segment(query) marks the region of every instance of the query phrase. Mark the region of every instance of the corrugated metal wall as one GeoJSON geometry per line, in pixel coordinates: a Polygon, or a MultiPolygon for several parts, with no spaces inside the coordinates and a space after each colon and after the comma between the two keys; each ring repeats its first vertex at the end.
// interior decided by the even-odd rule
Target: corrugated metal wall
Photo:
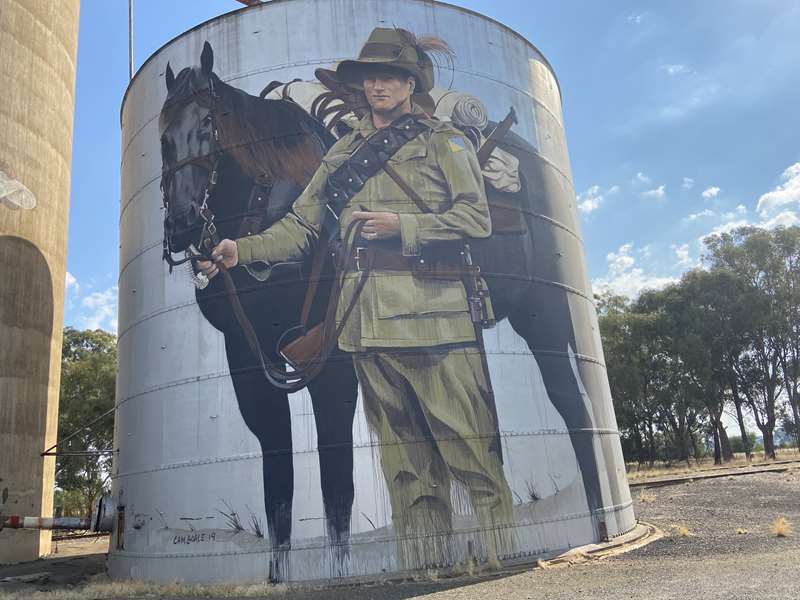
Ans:
{"type": "MultiPolygon", "coordinates": [[[[267,578],[271,546],[253,531],[233,531],[220,513],[235,510],[245,520],[264,520],[262,462],[259,444],[241,417],[230,379],[222,335],[201,316],[188,275],[169,272],[161,260],[163,224],[158,116],[166,96],[165,74],[168,61],[175,70],[199,64],[204,41],[214,48],[214,72],[227,83],[255,95],[272,80],[314,79],[314,70],[356,55],[374,26],[396,26],[446,39],[456,52],[455,70],[439,72],[440,85],[480,97],[494,122],[502,119],[513,105],[519,118],[509,152],[520,150],[527,193],[524,234],[507,242],[508,254],[481,265],[489,280],[524,282],[514,301],[515,317],[486,332],[486,343],[503,440],[506,479],[514,494],[516,547],[512,560],[534,560],[538,554],[594,541],[606,531],[611,536],[630,530],[634,520],[584,257],[564,130],[559,86],[549,63],[531,44],[508,28],[478,14],[440,3],[420,0],[280,0],[218,17],[172,40],[147,60],[129,87],[122,108],[122,166],[118,408],[114,492],[124,509],[124,541],[118,530],[109,563],[114,577],[198,581],[258,581],[267,578]]],[[[290,396],[294,481],[291,564],[292,580],[315,580],[338,576],[377,578],[398,570],[388,497],[375,438],[368,431],[360,400],[353,425],[355,498],[352,513],[350,554],[346,567],[337,566],[327,545],[312,402],[306,390],[290,396]]],[[[456,504],[455,529],[472,532],[477,524],[469,507],[456,504]]]]}

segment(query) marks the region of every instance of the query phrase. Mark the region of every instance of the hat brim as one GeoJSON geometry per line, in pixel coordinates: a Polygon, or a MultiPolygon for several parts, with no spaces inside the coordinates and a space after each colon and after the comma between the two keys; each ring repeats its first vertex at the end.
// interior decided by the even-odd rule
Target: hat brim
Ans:
{"type": "Polygon", "coordinates": [[[410,76],[416,78],[416,92],[426,93],[430,90],[424,88],[423,80],[420,73],[416,72],[416,69],[410,68],[401,63],[383,58],[366,58],[357,60],[345,60],[339,63],[336,69],[337,78],[341,81],[347,84],[363,90],[363,81],[367,72],[381,70],[401,76],[410,76]]]}

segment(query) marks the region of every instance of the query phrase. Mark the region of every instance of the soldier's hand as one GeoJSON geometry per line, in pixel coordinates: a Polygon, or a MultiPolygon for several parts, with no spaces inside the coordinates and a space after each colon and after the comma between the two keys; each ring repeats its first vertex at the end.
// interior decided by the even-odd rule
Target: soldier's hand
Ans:
{"type": "Polygon", "coordinates": [[[362,230],[362,235],[365,239],[370,240],[386,239],[398,236],[400,233],[400,221],[397,213],[387,212],[355,211],[352,214],[353,219],[366,221],[362,230]]]}
{"type": "Polygon", "coordinates": [[[234,240],[224,239],[213,249],[211,256],[215,262],[205,261],[198,261],[197,266],[209,279],[214,277],[219,271],[218,267],[216,263],[220,262],[228,268],[232,268],[238,264],[238,248],[234,240]]]}

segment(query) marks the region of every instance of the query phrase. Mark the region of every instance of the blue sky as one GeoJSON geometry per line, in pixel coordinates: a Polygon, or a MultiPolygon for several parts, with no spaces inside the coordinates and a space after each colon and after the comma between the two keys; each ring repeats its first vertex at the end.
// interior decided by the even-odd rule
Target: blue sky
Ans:
{"type": "MultiPolygon", "coordinates": [[[[483,13],[515,28],[547,55],[560,80],[575,185],[579,195],[587,257],[595,292],[607,288],[633,296],[643,287],[663,285],[698,263],[704,235],[742,224],[800,224],[800,122],[797,109],[800,104],[800,2],[785,0],[604,1],[466,0],[452,2],[483,13]]],[[[76,98],[65,325],[116,330],[116,284],[118,272],[119,107],[127,82],[127,3],[123,0],[84,0],[81,7],[76,98]]],[[[233,0],[193,0],[189,2],[134,1],[135,68],[166,41],[200,22],[241,6],[233,0]]]]}

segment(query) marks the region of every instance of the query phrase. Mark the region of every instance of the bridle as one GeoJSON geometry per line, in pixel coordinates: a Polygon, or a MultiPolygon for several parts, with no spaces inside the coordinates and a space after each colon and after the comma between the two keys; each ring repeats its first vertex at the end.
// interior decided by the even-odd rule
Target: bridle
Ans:
{"type": "Polygon", "coordinates": [[[170,274],[175,267],[191,261],[202,260],[211,260],[210,255],[212,250],[220,242],[214,221],[215,217],[209,206],[209,201],[213,198],[218,179],[218,172],[222,154],[217,146],[219,142],[219,131],[217,121],[217,98],[213,78],[209,77],[208,88],[212,103],[208,116],[211,120],[213,145],[211,153],[205,155],[188,157],[163,170],[161,181],[162,200],[165,211],[162,246],[163,250],[162,256],[164,261],[168,263],[170,274]],[[172,242],[173,233],[168,223],[170,213],[169,198],[170,183],[176,172],[188,166],[200,167],[209,173],[208,179],[204,187],[203,197],[198,213],[203,222],[202,230],[196,243],[190,244],[183,258],[176,259],[173,255],[172,242]]]}
{"type": "MultiPolygon", "coordinates": [[[[218,180],[218,173],[223,151],[218,147],[219,133],[217,118],[217,102],[219,97],[215,90],[213,77],[209,77],[208,89],[211,100],[211,106],[208,116],[211,120],[213,145],[212,151],[206,155],[186,158],[163,170],[161,179],[162,199],[165,210],[163,249],[163,260],[167,262],[171,273],[174,267],[196,260],[212,261],[211,252],[220,242],[215,223],[215,217],[209,206],[209,202],[214,196],[218,180]],[[177,171],[191,165],[205,169],[209,174],[198,213],[204,224],[196,244],[190,244],[183,258],[176,259],[173,255],[171,230],[168,226],[169,208],[169,194],[171,179],[177,171]]],[[[274,365],[265,357],[256,332],[242,306],[233,280],[228,270],[222,262],[217,263],[235,317],[267,381],[275,387],[291,393],[305,387],[321,371],[334,348],[347,319],[352,311],[369,275],[369,268],[364,268],[354,294],[345,310],[343,320],[337,324],[336,313],[345,273],[353,257],[353,245],[345,243],[345,248],[336,257],[336,276],[328,300],[323,329],[323,343],[314,359],[308,366],[289,372],[274,365]]],[[[343,237],[345,241],[359,238],[364,221],[352,221],[343,237]]],[[[208,279],[195,277],[195,285],[201,289],[208,285],[208,279]]],[[[254,181],[251,197],[256,187],[265,185],[254,181]]],[[[282,341],[288,332],[283,332],[282,341]]]]}

